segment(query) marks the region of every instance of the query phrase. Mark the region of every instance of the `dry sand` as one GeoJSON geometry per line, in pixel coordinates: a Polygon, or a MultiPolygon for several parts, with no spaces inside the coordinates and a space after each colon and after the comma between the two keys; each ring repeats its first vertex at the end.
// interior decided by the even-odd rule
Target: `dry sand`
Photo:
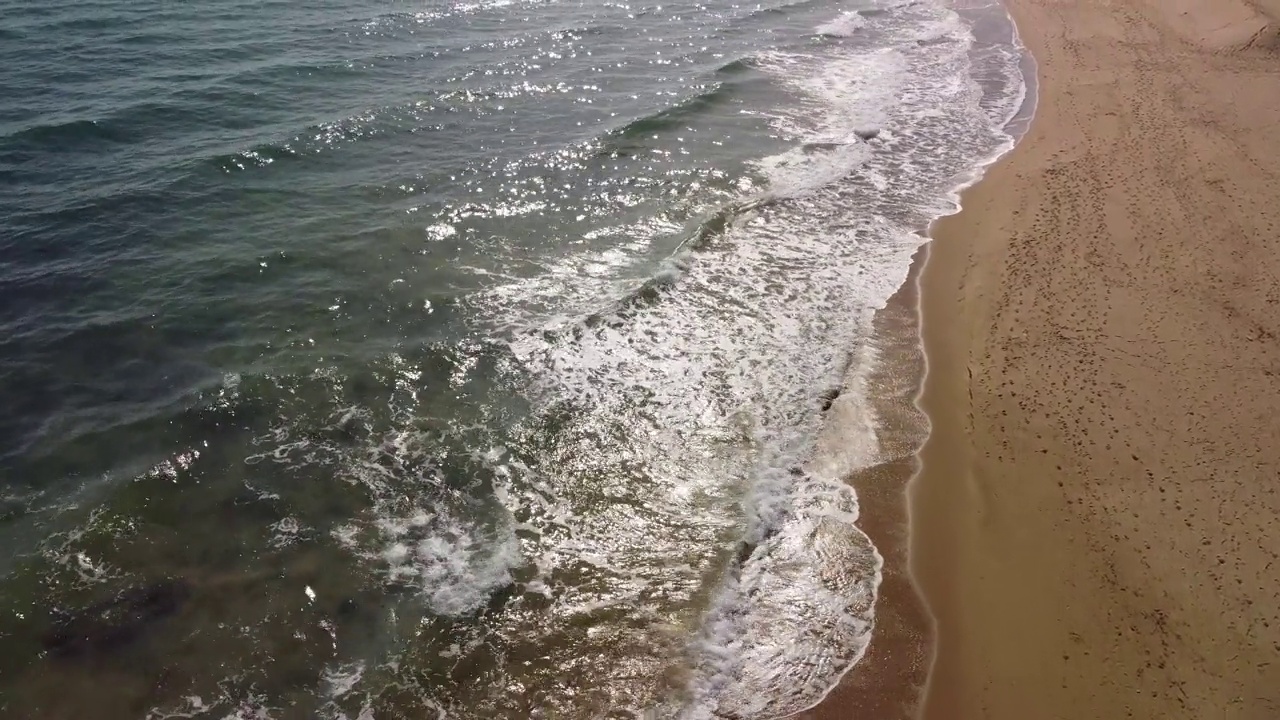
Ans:
{"type": "Polygon", "coordinates": [[[1040,66],[1040,98],[1035,118],[1023,142],[964,197],[964,211],[938,223],[922,280],[922,332],[929,367],[920,403],[934,425],[911,489],[913,574],[936,620],[937,648],[922,715],[931,720],[982,718],[1280,718],[1280,43],[1273,9],[1236,0],[1008,0],[1023,37],[1040,66]]]}
{"type": "Polygon", "coordinates": [[[916,703],[924,666],[923,615],[905,591],[904,542],[894,527],[905,514],[894,496],[910,469],[899,462],[856,478],[869,532],[887,557],[879,624],[868,655],[825,702],[805,718],[878,720],[921,715],[927,720],[1091,718],[1280,719],[1280,21],[1279,0],[1007,0],[1025,42],[1039,64],[1039,106],[1027,137],[964,196],[964,211],[937,223],[921,279],[920,313],[928,370],[919,403],[933,425],[909,493],[911,574],[935,622],[935,654],[921,708],[916,703]]]}

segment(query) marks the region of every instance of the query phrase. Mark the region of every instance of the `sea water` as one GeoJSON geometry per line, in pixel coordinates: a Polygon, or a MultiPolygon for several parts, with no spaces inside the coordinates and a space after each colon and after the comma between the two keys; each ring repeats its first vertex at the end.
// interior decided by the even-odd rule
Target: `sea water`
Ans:
{"type": "Polygon", "coordinates": [[[13,717],[206,718],[771,718],[812,706],[860,656],[873,631],[881,557],[858,527],[858,498],[843,476],[878,461],[877,417],[854,396],[840,463],[818,462],[813,448],[833,393],[855,393],[876,351],[870,320],[903,280],[928,220],[954,208],[954,189],[1005,148],[1026,88],[1016,38],[999,6],[953,8],[937,0],[655,3],[530,1],[92,2],[61,4],[0,0],[0,419],[0,706],[13,717]]]}

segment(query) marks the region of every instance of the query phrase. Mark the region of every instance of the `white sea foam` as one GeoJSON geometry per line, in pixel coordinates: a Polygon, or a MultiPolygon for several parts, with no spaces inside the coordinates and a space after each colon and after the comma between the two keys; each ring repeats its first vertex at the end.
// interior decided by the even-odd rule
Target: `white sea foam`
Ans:
{"type": "Polygon", "coordinates": [[[862,15],[856,11],[847,11],[841,13],[838,17],[815,28],[815,34],[831,37],[849,37],[865,25],[865,21],[862,15]]]}
{"type": "Polygon", "coordinates": [[[365,664],[361,662],[353,662],[327,668],[322,678],[325,688],[325,695],[331,699],[340,699],[352,692],[363,676],[365,671],[365,664]]]}
{"type": "Polygon", "coordinates": [[[443,615],[455,615],[472,611],[487,601],[494,591],[512,583],[511,570],[520,563],[520,551],[514,535],[504,530],[488,531],[474,523],[447,516],[439,512],[419,509],[411,517],[383,515],[376,522],[385,543],[382,555],[390,580],[419,586],[432,610],[443,615]]]}

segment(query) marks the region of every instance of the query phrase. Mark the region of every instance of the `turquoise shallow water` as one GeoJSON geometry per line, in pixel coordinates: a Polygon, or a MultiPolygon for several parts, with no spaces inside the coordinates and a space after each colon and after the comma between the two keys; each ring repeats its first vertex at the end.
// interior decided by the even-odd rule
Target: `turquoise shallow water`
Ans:
{"type": "Polygon", "coordinates": [[[1004,128],[1023,98],[1018,51],[998,8],[961,17],[938,3],[853,0],[784,3],[426,2],[94,2],[60,6],[0,0],[0,166],[0,573],[0,707],[15,717],[771,717],[811,705],[860,654],[872,629],[879,556],[856,527],[857,501],[841,474],[880,461],[871,411],[843,432],[850,450],[839,462],[813,456],[825,400],[879,359],[868,319],[902,280],[923,223],[947,209],[956,183],[1010,143],[1004,128]]]}

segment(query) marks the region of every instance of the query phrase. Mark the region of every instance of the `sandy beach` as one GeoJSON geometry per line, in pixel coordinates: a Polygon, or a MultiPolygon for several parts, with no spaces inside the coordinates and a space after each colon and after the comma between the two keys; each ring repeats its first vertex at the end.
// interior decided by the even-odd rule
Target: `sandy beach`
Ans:
{"type": "MultiPolygon", "coordinates": [[[[1280,59],[1280,5],[1231,0],[1008,0],[1024,41],[1038,63],[1039,99],[1027,137],[964,195],[962,212],[935,223],[920,286],[920,320],[927,371],[918,403],[932,425],[908,489],[911,576],[934,621],[933,661],[923,688],[919,668],[875,664],[876,654],[918,653],[911,602],[900,603],[892,581],[899,548],[890,531],[867,529],[886,553],[885,624],[864,660],[809,718],[1280,718],[1280,295],[1280,59]]],[[[866,478],[851,478],[865,496],[866,478]]]]}
{"type": "Polygon", "coordinates": [[[924,701],[924,718],[1280,718],[1280,220],[1280,41],[1280,2],[1267,7],[1236,0],[1009,0],[1024,41],[1040,65],[1037,114],[1024,141],[963,198],[964,211],[937,223],[922,280],[922,331],[928,370],[920,403],[933,423],[910,494],[913,574],[936,621],[936,655],[924,701]]]}

